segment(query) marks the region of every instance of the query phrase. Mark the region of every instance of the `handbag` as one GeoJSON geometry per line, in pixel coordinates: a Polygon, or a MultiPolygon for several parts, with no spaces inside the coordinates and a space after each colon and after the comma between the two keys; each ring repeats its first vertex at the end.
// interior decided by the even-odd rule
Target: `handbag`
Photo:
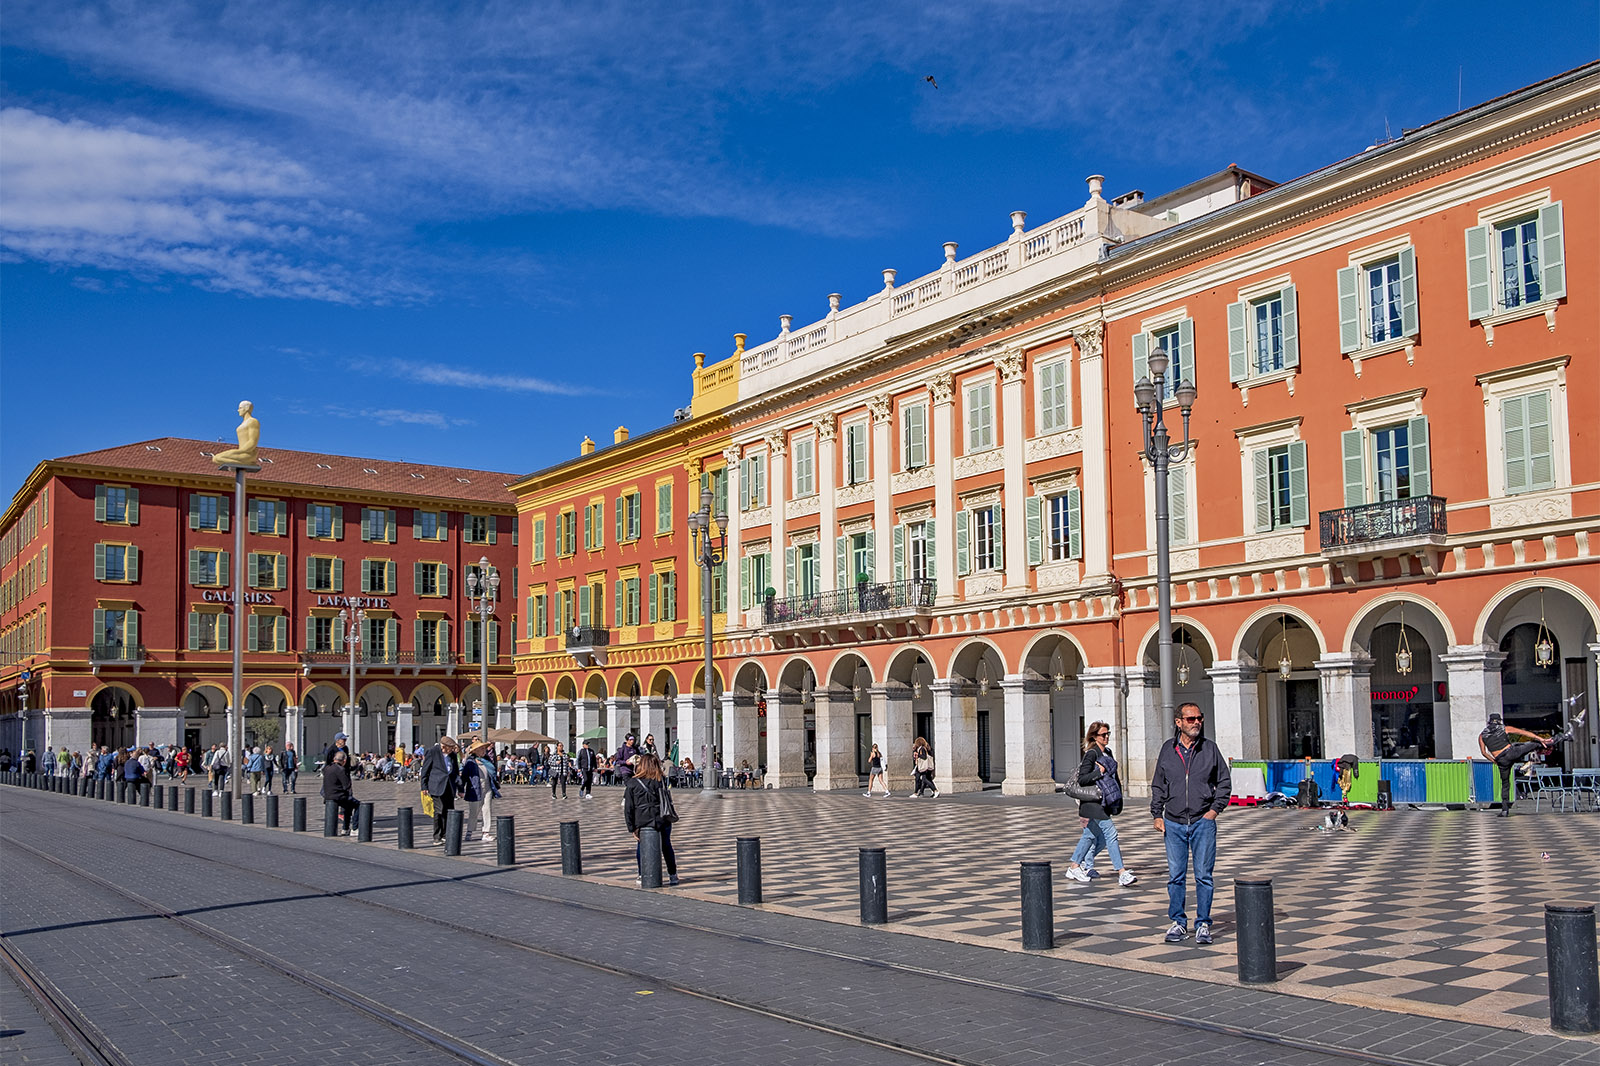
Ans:
{"type": "Polygon", "coordinates": [[[1102,794],[1097,784],[1085,786],[1079,783],[1076,776],[1072,776],[1064,784],[1065,793],[1072,799],[1080,803],[1102,803],[1102,794]]]}
{"type": "Polygon", "coordinates": [[[425,791],[421,791],[421,805],[424,815],[431,818],[435,816],[435,802],[433,796],[425,791]]]}
{"type": "Polygon", "coordinates": [[[659,802],[660,816],[663,822],[670,824],[675,823],[680,819],[672,800],[670,789],[663,784],[659,788],[659,802]]]}

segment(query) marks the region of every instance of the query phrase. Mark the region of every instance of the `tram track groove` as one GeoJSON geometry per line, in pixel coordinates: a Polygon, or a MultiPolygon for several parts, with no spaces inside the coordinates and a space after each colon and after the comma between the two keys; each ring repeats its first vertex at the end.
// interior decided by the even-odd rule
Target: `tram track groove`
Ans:
{"type": "Polygon", "coordinates": [[[0,960],[22,991],[43,1013],[45,1020],[66,1044],[67,1050],[85,1066],[135,1066],[71,999],[16,948],[7,937],[0,935],[0,960]]]}
{"type": "MultiPolygon", "coordinates": [[[[562,908],[670,928],[729,941],[763,946],[1069,1007],[1102,1012],[1139,1021],[1376,1066],[1416,1066],[1416,1060],[1290,1036],[1268,1033],[1220,1022],[1183,1017],[1091,997],[1071,995],[893,961],[756,934],[729,931],[670,917],[643,914],[487,882],[483,877],[494,869],[463,875],[422,875],[434,882],[459,884],[562,908]]],[[[940,1063],[969,1066],[967,1062],[924,1049],[882,1040],[856,1030],[844,1029],[765,1005],[684,986],[649,973],[480,931],[469,925],[372,899],[356,893],[326,887],[209,855],[202,858],[182,849],[140,837],[142,844],[196,861],[212,863],[329,897],[344,899],[393,914],[494,941],[500,945],[619,976],[654,982],[686,995],[940,1063]]],[[[341,859],[392,874],[417,875],[415,871],[363,856],[341,855],[341,859]]],[[[320,853],[267,837],[267,841],[280,849],[308,856],[320,853]]],[[[101,826],[73,821],[74,826],[91,832],[108,832],[101,826]]]]}

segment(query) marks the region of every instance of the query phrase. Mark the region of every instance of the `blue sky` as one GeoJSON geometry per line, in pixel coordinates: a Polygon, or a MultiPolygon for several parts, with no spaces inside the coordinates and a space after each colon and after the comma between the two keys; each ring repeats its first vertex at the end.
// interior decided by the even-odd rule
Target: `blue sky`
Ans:
{"type": "Polygon", "coordinates": [[[0,490],[7,501],[38,460],[160,435],[231,437],[237,400],[254,400],[266,445],[525,471],[574,455],[585,433],[604,443],[619,422],[642,432],[687,402],[692,352],[725,357],[736,331],[765,342],[788,312],[798,326],[821,317],[834,290],[852,304],[878,290],[884,266],[909,279],[937,267],[948,239],[969,253],[1005,239],[1012,209],[1040,223],[1081,206],[1086,174],[1105,173],[1110,195],[1140,187],[1153,196],[1232,163],[1282,181],[1456,110],[1477,103],[1594,59],[1600,51],[1600,6],[1593,3],[1366,2],[1046,3],[1023,0],[900,3],[478,3],[96,3],[8,0],[0,57],[0,490]]]}

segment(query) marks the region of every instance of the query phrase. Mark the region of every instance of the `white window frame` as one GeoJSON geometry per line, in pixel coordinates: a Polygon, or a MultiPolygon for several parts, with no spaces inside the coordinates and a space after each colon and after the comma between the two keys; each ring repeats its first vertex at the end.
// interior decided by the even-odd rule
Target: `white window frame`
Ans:
{"type": "Polygon", "coordinates": [[[869,483],[872,479],[872,438],[870,422],[865,418],[857,418],[844,423],[840,426],[840,435],[843,441],[843,485],[848,486],[869,483]],[[864,469],[859,479],[855,473],[857,464],[864,469]],[[858,454],[861,461],[857,463],[858,454]]]}
{"type": "MultiPolygon", "coordinates": [[[[1168,472],[1169,482],[1175,478],[1182,478],[1181,489],[1185,503],[1184,530],[1173,531],[1169,522],[1169,546],[1174,547],[1189,547],[1200,543],[1196,527],[1196,497],[1198,449],[1191,446],[1190,455],[1181,463],[1169,466],[1168,472]]],[[[1156,501],[1154,468],[1145,460],[1142,464],[1144,476],[1145,521],[1148,550],[1156,551],[1156,501]]],[[[1252,499],[1251,525],[1246,528],[1253,531],[1254,523],[1252,499]]]]}
{"type": "Polygon", "coordinates": [[[909,471],[923,468],[929,464],[931,460],[929,445],[929,427],[928,423],[929,405],[926,397],[919,395],[916,399],[902,400],[899,406],[899,411],[901,466],[902,471],[909,471]],[[917,420],[920,425],[921,462],[912,463],[913,455],[912,419],[910,413],[914,410],[919,411],[920,415],[917,420]]]}
{"type": "Polygon", "coordinates": [[[1036,361],[1034,369],[1035,391],[1035,417],[1036,435],[1040,436],[1067,431],[1072,425],[1071,361],[1068,353],[1062,352],[1056,355],[1036,361]],[[1053,405],[1047,405],[1045,378],[1046,372],[1058,369],[1062,376],[1059,384],[1060,396],[1060,421],[1047,423],[1047,414],[1053,409],[1053,405]]]}
{"type": "MultiPolygon", "coordinates": [[[[1301,417],[1295,417],[1235,432],[1241,455],[1241,527],[1247,540],[1302,532],[1316,523],[1317,511],[1312,505],[1308,469],[1308,493],[1307,508],[1309,522],[1307,526],[1289,525],[1275,526],[1265,531],[1257,531],[1255,525],[1255,480],[1253,457],[1256,451],[1301,442],[1301,417]]],[[[1153,505],[1153,484],[1150,499],[1153,505]]],[[[1154,539],[1152,524],[1151,544],[1154,539]]],[[[1153,507],[1147,512],[1153,515],[1153,507]]]]}
{"type": "MultiPolygon", "coordinates": [[[[1234,382],[1243,390],[1281,380],[1287,381],[1290,395],[1294,395],[1294,380],[1299,368],[1298,294],[1290,274],[1282,274],[1238,289],[1236,301],[1244,306],[1244,349],[1246,376],[1234,382]],[[1258,370],[1259,350],[1255,319],[1255,307],[1275,297],[1285,301],[1280,313],[1282,322],[1289,322],[1293,327],[1292,335],[1285,337],[1284,366],[1264,371],[1258,370]]],[[[1158,332],[1168,332],[1171,325],[1161,328],[1158,332]]],[[[1151,351],[1155,351],[1153,331],[1151,351]]],[[[1248,404],[1247,391],[1243,401],[1248,404]]]]}
{"type": "Polygon", "coordinates": [[[818,479],[816,475],[816,437],[812,435],[796,438],[791,444],[792,458],[791,481],[794,499],[810,498],[818,493],[818,479]],[[806,477],[809,482],[803,492],[801,474],[803,459],[806,470],[806,477]]]}
{"type": "MultiPolygon", "coordinates": [[[[1363,468],[1364,500],[1368,503],[1377,502],[1376,466],[1373,434],[1377,431],[1424,416],[1422,400],[1426,389],[1417,389],[1406,392],[1345,405],[1351,420],[1351,428],[1363,432],[1362,462],[1363,468]]],[[[1433,467],[1430,440],[1429,456],[1430,491],[1433,467]]],[[[1351,506],[1342,494],[1340,506],[1351,506]]]]}
{"type": "MultiPolygon", "coordinates": [[[[1554,333],[1557,308],[1561,298],[1547,298],[1542,293],[1539,301],[1522,304],[1514,308],[1505,308],[1501,305],[1502,287],[1497,247],[1491,244],[1489,255],[1490,313],[1476,320],[1483,327],[1486,343],[1493,347],[1494,329],[1499,325],[1542,314],[1546,318],[1549,331],[1554,333]]],[[[1478,225],[1496,228],[1551,205],[1555,202],[1548,187],[1485,207],[1478,212],[1478,225]]]]}
{"type": "Polygon", "coordinates": [[[962,414],[964,453],[968,455],[990,451],[999,446],[995,400],[997,392],[995,376],[989,375],[964,382],[962,388],[963,405],[962,414]],[[977,407],[974,401],[975,394],[987,389],[987,424],[983,427],[987,440],[975,440],[973,414],[977,407]]]}
{"type": "MultiPolygon", "coordinates": [[[[1157,350],[1156,336],[1176,329],[1181,344],[1182,326],[1185,321],[1191,322],[1191,332],[1194,328],[1192,317],[1188,315],[1186,306],[1181,306],[1140,321],[1140,332],[1146,337],[1147,355],[1157,350]]],[[[1177,359],[1169,356],[1169,368],[1163,382],[1168,393],[1163,400],[1163,406],[1177,406],[1176,396],[1171,394],[1181,379],[1183,367],[1179,366],[1177,359]]],[[[1190,366],[1189,380],[1196,384],[1197,367],[1190,366]]]]}
{"type": "Polygon", "coordinates": [[[1545,493],[1569,494],[1572,484],[1566,374],[1570,356],[1561,357],[1480,375],[1476,378],[1484,397],[1488,495],[1492,499],[1521,499],[1545,493]],[[1551,458],[1554,483],[1552,487],[1508,495],[1505,486],[1502,403],[1505,399],[1544,390],[1551,393],[1550,414],[1551,458]]]}

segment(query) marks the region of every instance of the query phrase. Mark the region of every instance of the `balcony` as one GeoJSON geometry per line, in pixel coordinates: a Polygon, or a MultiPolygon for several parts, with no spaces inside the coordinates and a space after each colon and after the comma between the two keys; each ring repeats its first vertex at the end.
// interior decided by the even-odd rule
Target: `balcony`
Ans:
{"type": "Polygon", "coordinates": [[[588,668],[605,665],[609,642],[609,630],[603,627],[593,626],[575,626],[565,631],[565,648],[580,664],[588,668]]]}
{"type": "MultiPolygon", "coordinates": [[[[453,668],[458,661],[455,653],[448,651],[402,651],[357,649],[355,656],[356,665],[361,669],[391,667],[396,675],[408,668],[414,676],[425,668],[453,668]]],[[[299,656],[304,670],[308,675],[315,668],[349,669],[350,653],[326,650],[304,652],[299,656]]]]}
{"type": "Polygon", "coordinates": [[[106,665],[131,666],[136,675],[146,660],[146,650],[142,644],[126,644],[121,642],[112,644],[92,644],[89,649],[89,659],[93,673],[98,674],[101,667],[106,665]]]}
{"type": "Polygon", "coordinates": [[[1446,499],[1435,496],[1421,496],[1320,512],[1320,542],[1323,555],[1333,559],[1349,560],[1406,554],[1444,546],[1447,531],[1446,499]]]}
{"type": "Polygon", "coordinates": [[[922,623],[933,611],[937,585],[931,578],[887,583],[861,582],[852,588],[784,599],[768,598],[763,605],[763,625],[772,635],[787,634],[804,639],[804,634],[832,630],[853,632],[857,640],[879,635],[897,636],[902,625],[910,631],[907,635],[919,635],[927,631],[922,623]]]}

